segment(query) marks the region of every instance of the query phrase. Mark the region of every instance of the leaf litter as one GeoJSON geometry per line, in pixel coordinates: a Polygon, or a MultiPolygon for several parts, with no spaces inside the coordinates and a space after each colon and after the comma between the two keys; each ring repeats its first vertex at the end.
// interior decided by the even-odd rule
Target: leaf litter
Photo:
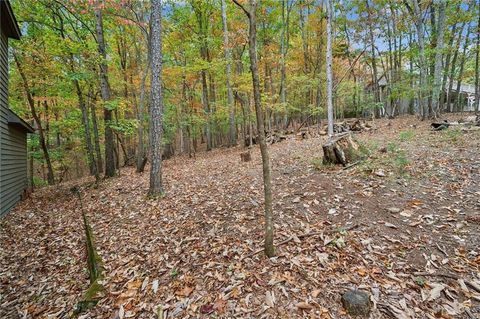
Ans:
{"type": "Polygon", "coordinates": [[[454,318],[465,315],[479,316],[480,286],[479,216],[480,206],[480,139],[476,131],[465,133],[453,142],[417,123],[415,139],[407,142],[398,140],[399,132],[410,129],[414,118],[375,121],[377,130],[355,136],[362,141],[376,140],[381,146],[396,141],[409,157],[406,173],[396,174],[388,152],[375,152],[368,160],[377,167],[366,169],[361,164],[344,171],[340,168],[328,167],[319,171],[312,167],[312,159],[321,157],[322,139],[288,140],[271,146],[277,255],[269,260],[260,253],[263,242],[263,200],[260,154],[255,150],[251,163],[240,162],[240,149],[223,149],[197,155],[196,159],[177,157],[165,162],[166,197],[158,200],[147,199],[148,173],[139,175],[129,168],[122,169],[120,176],[106,181],[97,189],[91,188],[89,178],[39,190],[0,221],[0,318],[68,318],[89,285],[84,235],[79,204],[69,190],[72,185],[80,185],[86,211],[95,235],[97,251],[104,263],[105,273],[101,283],[105,288],[104,295],[95,307],[80,315],[81,318],[349,318],[340,304],[341,293],[353,288],[368,291],[374,306],[371,318],[454,318]]]}

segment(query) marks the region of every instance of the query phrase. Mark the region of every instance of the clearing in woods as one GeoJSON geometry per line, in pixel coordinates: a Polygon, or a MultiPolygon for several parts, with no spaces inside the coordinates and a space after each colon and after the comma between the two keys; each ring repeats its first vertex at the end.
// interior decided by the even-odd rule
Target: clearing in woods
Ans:
{"type": "MultiPolygon", "coordinates": [[[[375,120],[376,129],[356,135],[369,159],[347,169],[322,165],[322,148],[325,138],[289,139],[271,146],[276,234],[277,256],[269,260],[261,253],[255,254],[263,245],[262,173],[259,151],[255,147],[251,162],[240,161],[241,148],[214,151],[197,155],[196,160],[178,156],[165,162],[166,196],[160,200],[147,200],[148,174],[137,175],[133,169],[123,169],[120,177],[103,182],[98,190],[89,186],[92,180],[86,179],[80,187],[84,208],[92,226],[96,248],[104,263],[104,293],[96,306],[83,314],[81,318],[227,318],[293,318],[297,317],[348,318],[340,303],[340,294],[351,288],[359,288],[370,292],[374,306],[372,318],[479,318],[480,247],[480,131],[464,132],[452,129],[436,132],[429,131],[428,123],[405,117],[394,120],[375,120]]],[[[70,315],[89,285],[86,262],[85,235],[78,199],[69,191],[72,183],[40,189],[0,221],[1,256],[0,261],[0,317],[5,318],[61,318],[70,315]]]]}

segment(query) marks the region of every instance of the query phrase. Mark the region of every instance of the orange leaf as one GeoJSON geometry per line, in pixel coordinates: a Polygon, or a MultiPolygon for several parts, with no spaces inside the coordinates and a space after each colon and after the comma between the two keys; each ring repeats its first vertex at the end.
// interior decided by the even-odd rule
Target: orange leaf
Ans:
{"type": "Polygon", "coordinates": [[[192,293],[193,289],[193,288],[189,286],[186,286],[182,289],[177,291],[176,294],[179,296],[187,297],[192,293]]]}

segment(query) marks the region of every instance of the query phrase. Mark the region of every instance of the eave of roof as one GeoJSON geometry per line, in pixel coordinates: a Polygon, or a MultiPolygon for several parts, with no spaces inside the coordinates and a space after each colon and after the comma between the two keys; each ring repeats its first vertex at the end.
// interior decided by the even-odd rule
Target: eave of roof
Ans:
{"type": "Polygon", "coordinates": [[[33,133],[36,131],[31,126],[17,115],[11,110],[9,109],[7,109],[8,117],[8,125],[16,126],[21,128],[28,133],[33,133]]]}
{"type": "Polygon", "coordinates": [[[21,32],[9,1],[7,0],[0,0],[0,8],[1,12],[0,15],[2,18],[2,28],[4,25],[6,26],[4,31],[6,35],[10,38],[16,39],[20,39],[21,35],[21,32]]]}

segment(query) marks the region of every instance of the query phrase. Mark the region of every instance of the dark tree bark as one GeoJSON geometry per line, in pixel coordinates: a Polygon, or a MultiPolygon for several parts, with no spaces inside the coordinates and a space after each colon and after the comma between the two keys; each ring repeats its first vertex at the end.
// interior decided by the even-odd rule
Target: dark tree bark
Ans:
{"type": "MultiPolygon", "coordinates": [[[[95,9],[96,25],[96,38],[98,47],[98,51],[101,59],[99,66],[100,70],[100,75],[101,93],[104,103],[110,101],[111,95],[108,77],[108,67],[106,61],[106,45],[104,39],[103,21],[101,5],[100,1],[97,1],[95,9]]],[[[116,169],[114,145],[114,136],[113,131],[110,125],[112,121],[112,111],[105,104],[104,109],[105,137],[105,177],[111,177],[115,176],[116,169]]]]}
{"type": "Polygon", "coordinates": [[[93,91],[92,87],[91,86],[89,90],[90,102],[89,100],[90,108],[90,112],[92,121],[93,135],[93,140],[94,142],[96,159],[97,167],[99,174],[103,173],[103,162],[100,145],[99,131],[98,127],[96,109],[96,97],[93,91]]]}
{"type": "MultiPolygon", "coordinates": [[[[413,56],[411,53],[409,56],[409,74],[410,82],[409,80],[410,88],[413,92],[414,89],[414,85],[413,66],[413,56]]],[[[415,113],[415,101],[413,96],[412,96],[409,101],[409,114],[414,115],[415,113]]],[[[412,32],[410,29],[408,34],[409,38],[408,43],[409,47],[412,47],[413,43],[412,38],[412,32]]]]}
{"type": "Polygon", "coordinates": [[[163,108],[162,85],[162,50],[161,27],[161,0],[151,0],[152,11],[151,18],[151,57],[152,69],[151,73],[150,116],[150,142],[151,164],[150,179],[149,196],[162,196],[164,191],[162,180],[162,152],[163,148],[162,144],[163,128],[163,108]]]}
{"type": "Polygon", "coordinates": [[[256,13],[258,4],[256,0],[250,0],[250,9],[248,12],[237,0],[233,0],[244,12],[248,18],[249,22],[249,44],[250,66],[251,71],[256,115],[260,149],[262,158],[263,176],[264,187],[265,207],[265,239],[264,246],[265,254],[269,257],[273,257],[275,253],[273,242],[274,234],[273,212],[272,197],[271,175],[270,162],[266,140],[264,125],[263,111],[261,103],[260,84],[257,59],[256,36],[256,13]]]}
{"type": "MultiPolygon", "coordinates": [[[[150,50],[150,45],[148,45],[148,51],[147,64],[143,71],[142,78],[140,86],[140,95],[139,106],[137,115],[138,125],[137,131],[138,137],[138,141],[136,159],[136,170],[139,174],[144,171],[145,161],[146,156],[145,152],[144,139],[144,127],[145,103],[146,80],[151,63],[150,50]]],[[[149,40],[146,41],[150,42],[149,40]]]]}

